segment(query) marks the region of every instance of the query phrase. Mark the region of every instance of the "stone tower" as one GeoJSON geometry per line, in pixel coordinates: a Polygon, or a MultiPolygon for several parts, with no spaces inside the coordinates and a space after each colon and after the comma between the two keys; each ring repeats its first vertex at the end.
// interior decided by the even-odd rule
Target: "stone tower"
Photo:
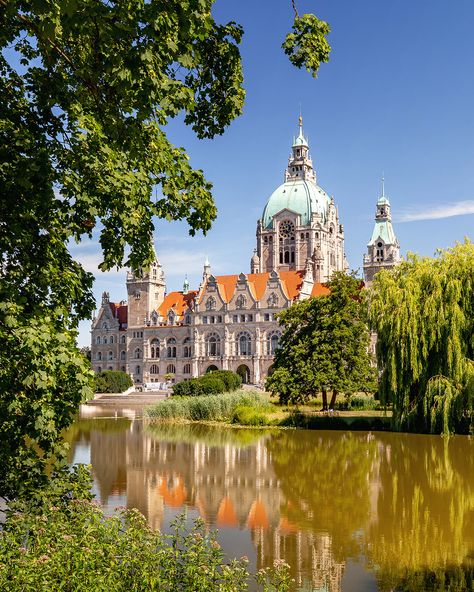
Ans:
{"type": "Polygon", "coordinates": [[[328,281],[334,271],[340,271],[347,268],[344,250],[344,231],[334,201],[317,183],[317,177],[309,151],[309,145],[303,131],[302,117],[299,117],[299,134],[294,138],[287,167],[284,174],[284,183],[275,190],[266,203],[262,216],[257,223],[257,249],[251,261],[252,273],[279,271],[304,270],[316,251],[318,255],[318,277],[321,282],[328,281]]]}
{"type": "Polygon", "coordinates": [[[384,191],[384,179],[382,179],[382,193],[376,204],[376,208],[375,223],[372,236],[367,246],[368,251],[364,258],[363,265],[365,282],[369,285],[372,281],[375,274],[382,269],[389,269],[396,265],[400,262],[400,246],[392,225],[391,218],[391,208],[389,200],[384,191]]]}
{"type": "Polygon", "coordinates": [[[128,297],[128,327],[137,327],[145,325],[149,322],[151,313],[159,307],[164,299],[166,287],[164,273],[155,251],[155,258],[148,271],[142,270],[135,272],[128,272],[126,281],[128,297]]]}

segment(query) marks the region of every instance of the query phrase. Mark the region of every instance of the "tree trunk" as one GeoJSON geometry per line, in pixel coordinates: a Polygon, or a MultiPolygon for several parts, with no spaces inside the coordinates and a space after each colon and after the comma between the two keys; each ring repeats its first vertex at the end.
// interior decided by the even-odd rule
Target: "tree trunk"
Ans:
{"type": "Polygon", "coordinates": [[[322,391],[322,410],[325,411],[327,410],[327,392],[324,388],[322,391]]]}
{"type": "Polygon", "coordinates": [[[335,406],[336,399],[338,392],[337,390],[333,390],[331,400],[330,402],[329,409],[334,410],[334,406],[335,406]]]}

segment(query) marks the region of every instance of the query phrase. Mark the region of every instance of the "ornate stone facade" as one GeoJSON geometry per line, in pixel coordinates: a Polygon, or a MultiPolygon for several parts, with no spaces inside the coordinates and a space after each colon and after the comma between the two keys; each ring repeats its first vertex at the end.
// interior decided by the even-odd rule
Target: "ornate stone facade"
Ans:
{"type": "Polygon", "coordinates": [[[92,365],[94,370],[122,370],[130,374],[136,384],[165,381],[165,375],[173,375],[175,381],[196,377],[214,369],[228,369],[238,372],[246,383],[261,384],[268,373],[281,333],[275,315],[296,301],[328,293],[324,284],[333,272],[347,269],[344,247],[344,232],[334,201],[316,184],[316,177],[300,118],[298,135],[294,140],[284,182],[270,197],[257,224],[257,246],[251,261],[251,274],[213,276],[208,260],[204,265],[202,281],[197,290],[190,290],[186,280],[182,291],[166,294],[164,273],[157,256],[150,270],[139,274],[127,273],[128,303],[113,303],[104,292],[101,308],[92,324],[92,365]]]}

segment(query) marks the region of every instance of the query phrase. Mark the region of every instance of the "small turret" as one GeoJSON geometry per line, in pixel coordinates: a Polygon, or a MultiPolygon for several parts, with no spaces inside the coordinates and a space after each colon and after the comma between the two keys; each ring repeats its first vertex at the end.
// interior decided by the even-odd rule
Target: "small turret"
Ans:
{"type": "Polygon", "coordinates": [[[254,253],[251,259],[251,273],[254,274],[259,273],[260,265],[260,258],[258,255],[257,250],[255,247],[254,252],[254,253]]]}
{"type": "Polygon", "coordinates": [[[203,272],[203,283],[208,279],[211,274],[211,266],[207,256],[206,255],[206,259],[204,263],[203,272]]]}
{"type": "Polygon", "coordinates": [[[185,279],[183,285],[183,293],[184,295],[188,294],[189,290],[189,282],[186,274],[185,279]]]}

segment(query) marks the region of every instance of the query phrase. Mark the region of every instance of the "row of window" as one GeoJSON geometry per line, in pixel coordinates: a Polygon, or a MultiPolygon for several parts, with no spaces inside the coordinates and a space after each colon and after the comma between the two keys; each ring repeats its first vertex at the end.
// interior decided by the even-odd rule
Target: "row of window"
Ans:
{"type": "MultiPolygon", "coordinates": [[[[210,357],[219,356],[224,352],[221,349],[221,339],[219,335],[212,333],[205,337],[205,355],[210,357]]],[[[245,332],[238,335],[235,342],[236,350],[237,355],[252,355],[252,338],[249,333],[245,332]]],[[[279,331],[268,334],[266,341],[267,346],[266,351],[267,355],[272,355],[278,346],[281,335],[279,331]]],[[[165,354],[167,358],[177,358],[177,353],[176,338],[169,338],[165,348],[165,354]]],[[[160,341],[155,338],[150,343],[150,358],[155,359],[160,359],[160,341]]],[[[189,337],[183,341],[183,358],[189,358],[193,355],[189,337]]],[[[143,355],[142,349],[138,347],[134,349],[133,356],[134,359],[142,359],[143,355]]],[[[111,361],[114,359],[112,350],[107,353],[107,360],[111,361]]],[[[126,351],[120,351],[120,360],[126,360],[126,351]]],[[[98,352],[96,360],[102,361],[103,357],[102,352],[98,352]]]]}

